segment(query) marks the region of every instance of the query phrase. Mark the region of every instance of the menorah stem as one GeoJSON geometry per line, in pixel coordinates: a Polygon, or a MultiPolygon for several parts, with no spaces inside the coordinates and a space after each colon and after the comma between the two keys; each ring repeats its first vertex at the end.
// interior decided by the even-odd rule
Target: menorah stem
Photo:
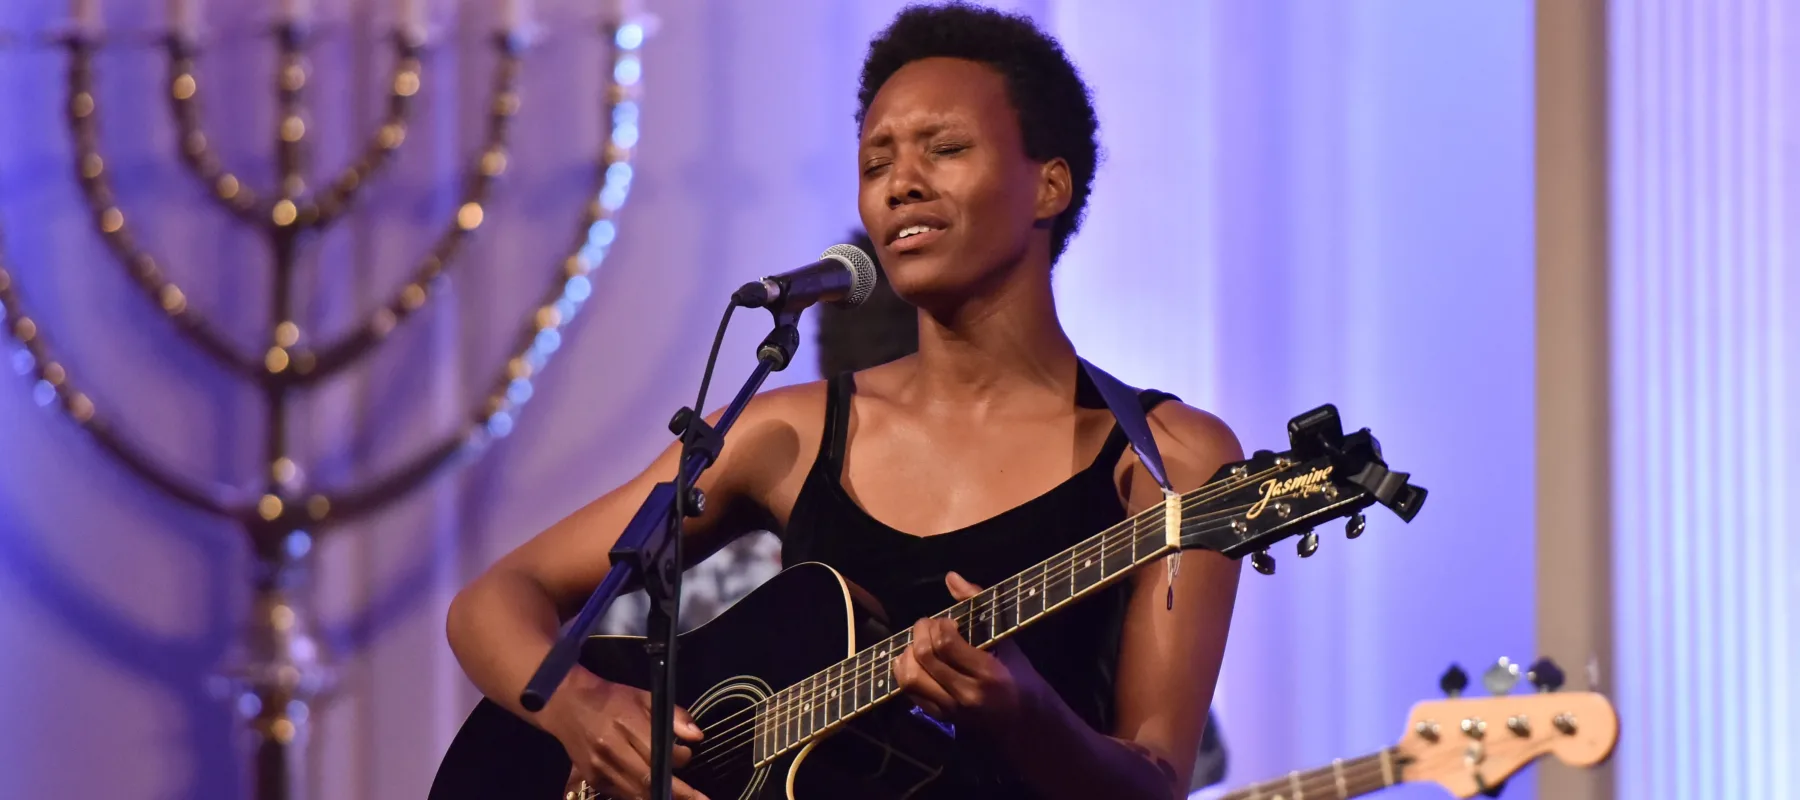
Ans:
{"type": "Polygon", "coordinates": [[[303,599],[306,581],[306,560],[311,540],[307,533],[270,527],[253,531],[260,568],[253,590],[252,610],[238,660],[232,669],[239,686],[238,708],[248,717],[255,742],[252,762],[254,797],[258,800],[304,800],[306,779],[304,760],[312,701],[331,686],[331,676],[320,648],[310,633],[311,616],[303,599]]]}

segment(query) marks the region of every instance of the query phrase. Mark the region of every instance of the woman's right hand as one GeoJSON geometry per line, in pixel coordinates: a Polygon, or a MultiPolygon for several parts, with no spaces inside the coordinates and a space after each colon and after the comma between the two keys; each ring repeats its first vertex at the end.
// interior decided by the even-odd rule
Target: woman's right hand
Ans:
{"type": "MultiPolygon", "coordinates": [[[[568,678],[538,715],[538,722],[563,745],[572,763],[571,786],[582,780],[602,796],[630,800],[649,797],[650,774],[650,695],[643,690],[602,680],[585,669],[572,669],[568,678]]],[[[671,757],[676,767],[686,765],[693,752],[681,742],[700,742],[702,731],[683,708],[675,707],[675,730],[677,741],[671,757]]],[[[673,796],[679,800],[709,800],[678,778],[673,780],[673,796]]]]}

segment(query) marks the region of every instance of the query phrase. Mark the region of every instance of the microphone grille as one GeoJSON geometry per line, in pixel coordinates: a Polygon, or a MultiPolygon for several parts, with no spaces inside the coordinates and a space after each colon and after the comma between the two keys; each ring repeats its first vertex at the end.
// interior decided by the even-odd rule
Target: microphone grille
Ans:
{"type": "Polygon", "coordinates": [[[838,304],[846,306],[857,306],[867,300],[872,293],[878,280],[878,273],[872,258],[862,248],[849,244],[837,244],[825,250],[821,257],[835,259],[849,268],[852,276],[852,285],[848,293],[838,304]]]}

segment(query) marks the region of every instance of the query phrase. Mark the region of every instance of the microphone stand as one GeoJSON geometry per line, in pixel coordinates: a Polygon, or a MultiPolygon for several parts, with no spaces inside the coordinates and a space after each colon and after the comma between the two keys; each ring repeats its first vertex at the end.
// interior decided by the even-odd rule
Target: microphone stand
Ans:
{"type": "Polygon", "coordinates": [[[656,484],[609,553],[611,565],[605,577],[550,650],[520,696],[520,706],[533,713],[541,710],[578,660],[582,643],[596,632],[602,616],[631,578],[640,577],[649,599],[645,648],[651,664],[651,800],[671,800],[672,788],[673,721],[677,647],[676,633],[683,569],[683,518],[703,513],[705,498],[695,485],[702,472],[716,461],[726,434],[771,372],[783,370],[791,361],[800,341],[797,326],[800,310],[772,309],[775,326],[758,348],[758,365],[724,412],[717,426],[709,425],[695,408],[682,407],[668,425],[683,444],[678,472],[673,481],[656,484]]]}

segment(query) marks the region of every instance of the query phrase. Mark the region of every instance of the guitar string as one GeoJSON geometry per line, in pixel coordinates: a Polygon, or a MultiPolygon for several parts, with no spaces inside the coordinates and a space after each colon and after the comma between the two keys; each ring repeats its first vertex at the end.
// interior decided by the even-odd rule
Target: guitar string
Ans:
{"type": "MultiPolygon", "coordinates": [[[[1091,563],[1075,566],[1084,559],[1091,561],[1096,549],[1102,558],[1100,581],[1106,579],[1104,557],[1108,542],[1121,547],[1129,541],[1134,550],[1145,532],[1141,529],[1148,525],[1154,534],[1154,527],[1166,511],[1166,507],[1153,507],[1132,518],[1040,563],[1046,581],[1051,577],[1053,568],[1058,581],[1066,573],[1072,582],[1077,571],[1091,567],[1091,563]],[[1051,561],[1067,560],[1067,564],[1051,567],[1051,561]]],[[[778,692],[772,700],[780,706],[781,715],[792,714],[791,718],[778,722],[777,727],[802,724],[802,716],[814,713],[810,707],[813,703],[837,702],[837,693],[853,683],[860,685],[863,679],[863,665],[859,663],[850,669],[842,669],[848,659],[787,688],[782,692],[798,692],[783,700],[778,692]],[[823,683],[813,684],[822,675],[827,677],[823,683]],[[839,674],[831,675],[832,670],[840,670],[839,674]]],[[[1230,476],[1198,489],[1181,501],[1183,511],[1199,507],[1292,466],[1276,465],[1254,474],[1230,476]]],[[[1184,530],[1193,522],[1203,522],[1256,505],[1259,501],[1225,509],[1216,509],[1181,520],[1184,534],[1211,532],[1204,529],[1197,531],[1184,530]]],[[[1016,583],[1009,590],[987,596],[990,613],[1004,603],[1016,608],[1019,595],[1027,589],[1022,583],[1016,583]]],[[[941,616],[967,625],[974,632],[973,623],[980,603],[971,601],[981,599],[979,595],[969,601],[959,602],[959,606],[968,603],[961,613],[953,613],[955,605],[941,616]]],[[[766,699],[720,721],[726,722],[745,713],[754,712],[771,701],[766,699]]],[[[750,720],[724,732],[728,735],[748,725],[756,725],[762,718],[754,717],[750,720]]],[[[1128,569],[1136,568],[1140,562],[1155,558],[1159,546],[1149,558],[1136,558],[1128,569]]],[[[878,668],[885,668],[888,664],[870,663],[870,676],[878,668]]],[[[898,644],[896,635],[882,644],[898,644]]],[[[878,699],[884,699],[895,692],[888,690],[878,699]]],[[[729,743],[723,742],[708,749],[715,750],[729,743]]],[[[990,625],[990,642],[996,638],[990,625]]],[[[888,651],[884,650],[880,658],[885,658],[888,651]]],[[[1028,568],[1018,575],[1030,573],[1028,568]]],[[[863,658],[862,652],[854,658],[863,658]]],[[[848,716],[841,713],[834,716],[848,716]]]]}
{"type": "MultiPolygon", "coordinates": [[[[1059,582],[1065,574],[1072,580],[1076,571],[1089,568],[1092,564],[1077,566],[1078,562],[1097,553],[1103,555],[1108,543],[1121,547],[1128,542],[1135,543],[1146,535],[1159,533],[1156,526],[1163,518],[1164,507],[1153,507],[1081,543],[1038,564],[1045,569],[1044,576],[1045,581],[1054,576],[1059,582]],[[1051,561],[1065,561],[1064,564],[1052,565],[1051,561]]],[[[791,697],[779,700],[783,712],[794,715],[778,725],[800,724],[804,716],[815,713],[802,705],[820,701],[822,695],[828,700],[835,700],[835,692],[852,682],[861,683],[864,673],[860,664],[856,668],[831,677],[823,684],[806,687],[791,697]]],[[[1275,467],[1261,473],[1222,480],[1211,493],[1214,498],[1284,468],[1275,467]]],[[[1256,502],[1223,509],[1218,509],[1183,519],[1183,529],[1193,522],[1202,522],[1255,506],[1256,502]]],[[[993,609],[1002,603],[1010,603],[1015,607],[1020,594],[1028,587],[1018,583],[1008,591],[990,596],[989,609],[993,609]]],[[[972,623],[978,604],[960,600],[958,606],[968,604],[961,614],[950,614],[956,607],[933,617],[952,619],[960,623],[972,623]]],[[[1206,504],[1208,499],[1204,490],[1197,490],[1193,498],[1183,502],[1183,509],[1206,504]]],[[[787,692],[802,686],[849,661],[848,659],[783,690],[787,692]]],[[[727,722],[746,713],[757,711],[759,706],[769,704],[767,699],[718,721],[727,722]]],[[[727,736],[759,723],[759,719],[754,718],[722,732],[727,736]]],[[[1222,528],[1215,525],[1184,533],[1209,533],[1222,528]]],[[[723,746],[735,746],[735,742],[716,740],[721,743],[702,752],[712,752],[723,746]]],[[[897,643],[898,635],[863,651],[875,650],[883,645],[897,643]]],[[[1157,556],[1153,555],[1148,558],[1141,558],[1123,572],[1133,569],[1157,556]]],[[[883,699],[893,694],[895,690],[889,689],[877,699],[883,699]]],[[[1103,581],[1106,576],[1104,562],[1101,566],[1103,581]]],[[[1030,572],[1028,568],[1017,575],[1024,575],[1030,572]]],[[[869,666],[874,669],[878,664],[872,661],[869,666]]],[[[910,643],[910,638],[907,643],[901,645],[902,649],[910,643]]],[[[854,658],[861,658],[864,653],[860,653],[854,658]]],[[[1033,619],[1045,613],[1040,611],[1033,619]]],[[[868,675],[875,674],[872,668],[868,675]]],[[[779,691],[774,697],[781,697],[779,691]]]]}
{"type": "MultiPolygon", "coordinates": [[[[1088,566],[1077,566],[1077,562],[1098,552],[1103,554],[1108,538],[1116,540],[1135,540],[1143,538],[1146,533],[1156,533],[1156,518],[1161,515],[1161,509],[1148,509],[1139,517],[1135,517],[1074,547],[1039,564],[1046,568],[1045,578],[1050,577],[1053,573],[1059,581],[1065,573],[1072,579],[1076,571],[1088,568],[1088,566]],[[1050,562],[1064,559],[1066,553],[1068,559],[1066,564],[1052,566],[1050,562]],[[1138,530],[1147,525],[1152,526],[1148,531],[1138,530]],[[1117,534],[1129,534],[1124,537],[1117,534]],[[1048,571],[1054,569],[1054,573],[1048,571]]],[[[810,698],[815,701],[829,690],[839,690],[852,681],[860,683],[864,674],[860,664],[855,669],[847,671],[841,676],[833,676],[827,683],[802,689],[799,694],[780,701],[783,712],[797,712],[788,720],[781,722],[779,726],[802,723],[804,716],[816,713],[797,704],[806,702],[810,698]]],[[[708,740],[717,743],[696,754],[696,758],[711,756],[722,748],[736,749],[744,736],[754,736],[755,730],[745,731],[746,727],[753,729],[762,719],[755,717],[720,732],[728,738],[708,740]]],[[[1256,504],[1252,503],[1231,508],[1213,511],[1183,520],[1183,528],[1187,527],[1186,523],[1193,521],[1202,521],[1248,508],[1256,504]]],[[[993,602],[989,603],[990,609],[1002,602],[1012,602],[1015,608],[1018,597],[1026,587],[1019,585],[1012,588],[1010,592],[1004,592],[992,596],[993,602]]],[[[943,613],[949,616],[935,617],[952,619],[960,623],[971,622],[978,604],[970,603],[961,615],[949,615],[950,609],[943,613]]],[[[768,698],[754,704],[719,721],[727,722],[746,713],[758,711],[760,707],[768,705],[768,698]]],[[[1184,533],[1210,533],[1230,526],[1228,522],[1225,526],[1215,525],[1205,526],[1198,530],[1184,533]]],[[[870,705],[895,693],[895,689],[890,688],[867,704],[859,704],[859,711],[862,705],[870,705]]],[[[846,662],[842,662],[794,685],[801,686],[846,662]]],[[[898,635],[863,652],[896,642],[898,635]]],[[[810,737],[811,733],[787,744],[790,748],[800,740],[810,737]]],[[[1244,477],[1240,482],[1250,482],[1261,476],[1244,477]]],[[[1139,567],[1142,563],[1134,562],[1132,566],[1122,572],[1139,567]]],[[[1104,566],[1102,562],[1102,580],[1105,576],[1104,566]]],[[[877,662],[871,662],[870,667],[878,666],[877,662]]],[[[1028,574],[1030,568],[1018,574],[1028,574]]],[[[1123,541],[1115,541],[1114,544],[1122,545],[1123,541]]],[[[890,658],[887,664],[882,666],[890,666],[892,662],[890,658]]],[[[1146,564],[1150,559],[1139,559],[1146,564]]],[[[1039,612],[1033,619],[1045,613],[1039,612]]],[[[959,601],[959,606],[968,601],[959,601]]],[[[1194,503],[1184,503],[1184,507],[1194,503]]],[[[876,674],[871,670],[868,675],[876,674]]],[[[861,652],[855,658],[861,658],[861,652]]]]}
{"type": "MultiPolygon", "coordinates": [[[[1161,536],[1160,524],[1163,517],[1161,509],[1148,509],[1144,514],[1094,537],[1037,565],[1044,569],[1041,580],[1048,584],[1053,580],[1058,584],[1066,577],[1072,581],[1078,571],[1092,568],[1092,564],[1079,563],[1097,555],[1103,557],[1108,546],[1123,549],[1128,543],[1134,546],[1147,536],[1161,536]]],[[[871,670],[865,672],[862,664],[829,677],[825,683],[806,687],[790,697],[777,700],[785,712],[793,712],[792,722],[797,724],[802,716],[813,712],[803,707],[810,702],[835,702],[835,693],[854,683],[860,684],[864,677],[875,675],[875,668],[888,666],[879,662],[889,651],[885,651],[878,659],[867,665],[871,670]]],[[[1016,583],[1004,590],[988,596],[986,602],[959,601],[957,605],[933,617],[951,619],[973,631],[972,625],[981,606],[986,605],[990,612],[1004,606],[1017,607],[1018,600],[1029,590],[1035,592],[1039,587],[1016,583]],[[959,606],[962,611],[952,614],[959,606]]],[[[1184,520],[1184,529],[1189,524],[1250,507],[1254,503],[1195,516],[1184,520]]],[[[1146,556],[1140,556],[1128,567],[1112,574],[1128,572],[1157,557],[1163,546],[1159,544],[1146,556]]],[[[865,650],[853,658],[860,658],[866,653],[887,644],[896,644],[902,649],[911,642],[899,643],[898,638],[910,635],[910,630],[865,650]]],[[[791,691],[851,661],[846,660],[782,691],[791,691]]],[[[747,708],[718,722],[726,722],[756,709],[747,708]]],[[[1213,526],[1183,533],[1207,533],[1219,528],[1213,526]]],[[[1109,576],[1102,557],[1101,580],[1109,576]]],[[[725,731],[729,733],[742,729],[745,724],[755,724],[751,721],[725,731]]],[[[1013,577],[1029,574],[1032,570],[1028,568],[1013,577]]],[[[1046,613],[1040,610],[1032,620],[1046,613]]]]}
{"type": "MultiPolygon", "coordinates": [[[[1440,771],[1454,773],[1456,763],[1466,762],[1464,755],[1451,748],[1439,755],[1421,757],[1404,755],[1394,746],[1385,751],[1391,753],[1388,767],[1383,768],[1380,751],[1346,761],[1343,771],[1345,784],[1372,778],[1381,780],[1381,787],[1356,794],[1366,794],[1410,781],[1401,774],[1408,769],[1420,769],[1432,773],[1440,771]],[[1386,781],[1386,771],[1391,771],[1395,779],[1391,784],[1386,781]],[[1350,761],[1363,761],[1353,767],[1350,761]]],[[[1227,793],[1221,799],[1286,796],[1294,782],[1283,777],[1259,782],[1227,793]],[[1257,787],[1272,787],[1264,791],[1257,787]]],[[[1336,777],[1329,768],[1315,768],[1304,773],[1298,782],[1301,787],[1300,796],[1328,792],[1336,793],[1336,777]]],[[[1503,777],[1485,779],[1496,783],[1505,780],[1544,753],[1540,752],[1531,755],[1503,777]]]]}
{"type": "MultiPolygon", "coordinates": [[[[1325,791],[1337,794],[1338,773],[1327,766],[1298,773],[1299,781],[1292,780],[1293,776],[1264,780],[1231,791],[1221,796],[1220,800],[1235,798],[1287,796],[1297,783],[1300,788],[1296,796],[1303,796],[1325,791]]],[[[1360,785],[1372,778],[1380,780],[1380,787],[1352,793],[1359,795],[1381,790],[1403,782],[1398,780],[1399,764],[1392,761],[1396,782],[1386,783],[1380,752],[1343,760],[1341,774],[1346,787],[1353,783],[1360,785]]],[[[1457,755],[1449,760],[1460,760],[1457,755]]]]}
{"type": "MultiPolygon", "coordinates": [[[[910,636],[910,630],[885,641],[881,644],[894,645],[895,649],[884,650],[866,665],[858,664],[856,669],[846,673],[841,680],[835,679],[830,687],[842,690],[848,682],[854,680],[860,685],[863,678],[875,676],[876,671],[890,668],[893,657],[886,654],[901,652],[910,642],[898,642],[899,637],[910,636]]],[[[736,747],[744,736],[753,734],[744,730],[756,725],[759,720],[752,719],[721,731],[716,735],[726,737],[707,740],[718,743],[697,755],[704,756],[723,747],[736,747]]],[[[797,724],[802,715],[813,713],[796,705],[789,710],[796,712],[793,718],[781,724],[797,724]]],[[[974,606],[970,605],[962,613],[949,617],[965,624],[974,612],[974,606]]],[[[1073,578],[1073,570],[1069,569],[1075,562],[1057,568],[1056,578],[1066,574],[1073,578]]],[[[858,704],[859,708],[864,705],[869,705],[892,694],[893,690],[882,690],[879,698],[872,697],[869,704],[858,704]]],[[[784,701],[782,705],[805,702],[806,693],[784,701]]],[[[753,709],[748,708],[714,723],[715,726],[723,722],[727,722],[753,709]]],[[[815,695],[827,687],[819,687],[807,693],[815,695]]],[[[879,649],[883,646],[879,644],[864,651],[865,653],[879,649]]],[[[1017,591],[1010,596],[1016,599],[1017,591]]],[[[864,654],[860,653],[856,658],[862,658],[864,654]]]]}
{"type": "MultiPolygon", "coordinates": [[[[1400,752],[1397,746],[1391,746],[1385,750],[1346,760],[1342,771],[1345,784],[1374,778],[1381,780],[1382,786],[1356,794],[1366,794],[1400,784],[1420,780],[1404,778],[1403,773],[1409,769],[1426,773],[1455,773],[1457,764],[1466,762],[1466,757],[1454,747],[1432,749],[1445,752],[1429,756],[1410,756],[1400,752]],[[1383,767],[1382,752],[1389,752],[1388,765],[1383,767]],[[1394,778],[1392,783],[1387,782],[1386,775],[1390,771],[1394,778]]],[[[1258,782],[1222,795],[1221,800],[1240,797],[1287,796],[1287,791],[1295,782],[1287,778],[1278,778],[1258,782]],[[1257,787],[1272,787],[1263,791],[1257,787]]],[[[1329,767],[1319,767],[1300,774],[1301,796],[1330,791],[1335,794],[1337,778],[1329,767]]],[[[1498,778],[1488,777],[1484,780],[1496,783],[1506,780],[1519,770],[1549,752],[1548,740],[1528,740],[1524,744],[1536,742],[1541,751],[1534,753],[1527,749],[1528,757],[1520,761],[1519,765],[1498,778]]]]}
{"type": "MultiPolygon", "coordinates": [[[[1066,554],[1071,560],[1071,564],[1096,547],[1104,550],[1106,543],[1102,540],[1108,537],[1117,538],[1114,534],[1125,533],[1129,527],[1130,536],[1125,538],[1132,542],[1144,534],[1136,529],[1143,523],[1155,524],[1163,520],[1166,507],[1160,505],[1145,510],[1131,519],[1122,522],[1076,545],[1069,550],[1052,556],[1018,573],[1022,576],[1036,566],[1046,569],[1044,574],[1047,579],[1051,562],[1062,558],[1066,554]]],[[[1194,490],[1191,496],[1184,498],[1182,508],[1184,512],[1201,506],[1288,467],[1274,466],[1257,473],[1228,477],[1194,490]]],[[[1207,513],[1189,517],[1184,513],[1183,523],[1202,522],[1222,514],[1228,514],[1256,505],[1251,503],[1246,505],[1222,510],[1216,509],[1207,513]]],[[[773,698],[779,698],[782,693],[790,691],[841,665],[842,661],[776,693],[773,698]]],[[[862,651],[867,652],[898,639],[897,635],[862,651]]],[[[785,706],[801,700],[801,695],[797,695],[779,701],[785,706]]],[[[735,714],[721,721],[727,721],[739,714],[735,714]]],[[[1022,591],[1024,587],[1020,586],[1014,592],[1022,591]]]]}
{"type": "MultiPolygon", "coordinates": [[[[898,656],[890,656],[886,654],[902,652],[906,646],[910,645],[910,639],[904,643],[896,641],[902,636],[910,637],[910,629],[864,651],[864,653],[881,648],[881,644],[890,644],[897,645],[896,649],[885,650],[866,665],[861,664],[824,686],[818,687],[800,695],[780,701],[784,707],[792,704],[791,708],[783,709],[796,711],[793,721],[797,722],[800,717],[811,712],[803,709],[798,705],[804,702],[807,694],[816,695],[825,693],[827,702],[835,699],[833,691],[845,689],[848,684],[855,683],[860,686],[865,679],[874,677],[879,670],[891,668],[892,660],[898,656]]],[[[1074,565],[1082,556],[1076,555],[1075,560],[1066,565],[1055,567],[1056,574],[1045,573],[1045,578],[1055,577],[1059,581],[1065,575],[1072,578],[1075,571],[1083,568],[1074,565]]],[[[718,735],[731,736],[736,733],[735,738],[742,738],[745,728],[756,724],[757,720],[749,720],[723,730],[718,735]]],[[[1020,586],[1010,592],[995,596],[995,604],[1011,601],[1015,603],[1026,587],[1020,586]]],[[[965,624],[971,619],[976,607],[972,604],[960,614],[936,618],[949,618],[965,624]]],[[[707,741],[716,741],[720,743],[702,753],[726,746],[735,746],[738,742],[714,738],[707,741]]],[[[721,723],[730,721],[752,710],[747,708],[714,723],[715,726],[721,723]]],[[[881,698],[892,694],[893,690],[882,690],[881,698]]],[[[1130,538],[1142,539],[1144,534],[1140,533],[1130,538]]],[[[864,654],[860,653],[855,658],[862,658],[864,654]]],[[[1133,568],[1140,565],[1134,561],[1133,568]]],[[[1045,612],[1039,612],[1034,618],[1045,612]]],[[[858,703],[859,708],[865,704],[858,703]]],[[[875,702],[873,696],[870,702],[875,702]]]]}
{"type": "MultiPolygon", "coordinates": [[[[832,683],[804,691],[803,693],[781,701],[781,705],[785,707],[792,706],[783,710],[799,711],[793,718],[796,723],[801,715],[812,712],[800,710],[798,703],[802,703],[808,694],[817,695],[822,693],[829,688],[842,689],[845,684],[853,680],[860,683],[864,676],[872,677],[876,672],[875,668],[888,666],[880,663],[880,658],[889,658],[888,664],[891,664],[891,658],[887,657],[886,652],[899,652],[899,650],[884,650],[882,654],[868,664],[869,670],[865,671],[862,665],[858,665],[856,669],[848,672],[840,678],[834,678],[832,683]]],[[[1047,568],[1056,570],[1054,576],[1059,582],[1064,575],[1072,578],[1074,572],[1081,568],[1074,565],[1083,556],[1075,551],[1090,552],[1096,551],[1096,547],[1090,547],[1088,541],[1039,564],[1047,568]],[[1061,560],[1066,553],[1072,557],[1067,564],[1051,567],[1051,560],[1061,560]]],[[[880,649],[885,645],[898,645],[901,651],[911,642],[901,643],[897,642],[902,636],[910,637],[910,628],[904,632],[866,649],[853,658],[862,658],[863,654],[880,649]]],[[[966,622],[974,611],[974,605],[972,604],[960,614],[951,617],[950,613],[956,606],[932,617],[954,619],[960,622],[966,622]]],[[[1130,530],[1123,528],[1118,528],[1108,531],[1109,534],[1129,533],[1133,535],[1127,537],[1113,536],[1114,539],[1142,539],[1145,532],[1130,530]]],[[[720,732],[726,735],[741,731],[748,725],[754,725],[756,721],[750,720],[720,732]]],[[[729,721],[755,709],[751,708],[746,708],[715,722],[714,725],[729,721]]],[[[1009,594],[1005,595],[1006,599],[1015,600],[1025,587],[1019,585],[1009,594]]],[[[1045,579],[1053,577],[1052,573],[1047,572],[1043,575],[1045,579]]],[[[1114,543],[1122,547],[1126,542],[1118,541],[1114,543]]],[[[806,682],[802,681],[795,683],[796,687],[806,682]]],[[[956,605],[960,607],[964,603],[959,601],[956,605]]],[[[1032,571],[1028,568],[1021,575],[1032,571]]],[[[1000,599],[1003,595],[995,595],[996,599],[1000,599]]],[[[826,674],[822,671],[814,676],[826,674]]],[[[1089,539],[1099,539],[1098,535],[1089,539]]],[[[893,693],[889,691],[882,696],[893,693]]],[[[1135,561],[1133,567],[1138,566],[1135,561]]],[[[1158,515],[1145,515],[1149,517],[1158,515]]]]}
{"type": "MultiPolygon", "coordinates": [[[[1407,778],[1403,775],[1410,769],[1416,776],[1421,773],[1456,772],[1455,765],[1467,759],[1453,748],[1431,756],[1409,756],[1400,752],[1397,747],[1390,747],[1383,751],[1343,760],[1340,769],[1318,767],[1287,777],[1264,780],[1227,792],[1220,799],[1287,796],[1297,784],[1299,791],[1292,796],[1314,795],[1323,797],[1337,794],[1340,776],[1347,789],[1352,783],[1359,787],[1370,781],[1379,781],[1379,785],[1348,792],[1352,795],[1360,796],[1408,782],[1417,782],[1419,778],[1407,778]],[[1388,753],[1387,764],[1383,763],[1382,752],[1388,753]],[[1394,779],[1390,784],[1386,778],[1390,773],[1394,779]]],[[[731,777],[723,768],[730,766],[730,762],[716,762],[697,766],[712,767],[699,773],[717,779],[731,777]]],[[[1505,776],[1486,780],[1498,783],[1508,779],[1525,765],[1543,756],[1544,752],[1531,754],[1505,776]]],[[[691,762],[682,772],[690,772],[695,765],[691,762]]],[[[754,772],[753,766],[745,771],[754,772]]]]}

